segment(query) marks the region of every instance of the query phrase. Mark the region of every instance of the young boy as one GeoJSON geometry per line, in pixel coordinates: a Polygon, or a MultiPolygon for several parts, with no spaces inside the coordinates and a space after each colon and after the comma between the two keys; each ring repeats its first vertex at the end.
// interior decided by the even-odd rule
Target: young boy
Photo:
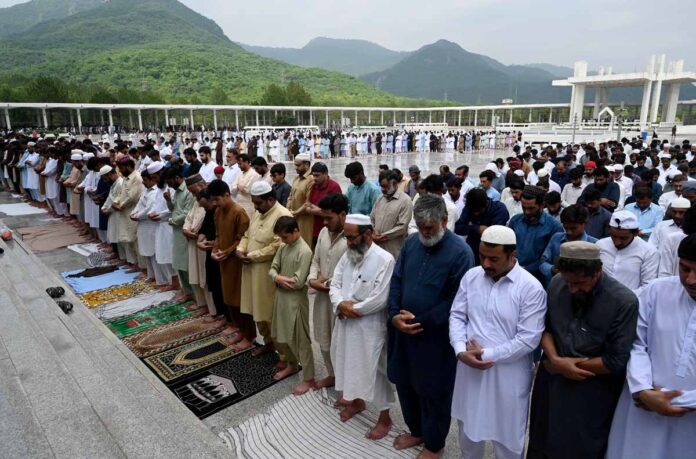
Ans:
{"type": "Polygon", "coordinates": [[[280,163],[276,163],[271,168],[270,172],[273,183],[272,188],[275,194],[276,199],[281,205],[285,207],[291,190],[291,187],[285,179],[286,175],[286,169],[284,164],[280,163]]]}
{"type": "Polygon", "coordinates": [[[287,366],[276,373],[274,379],[279,380],[298,372],[300,362],[303,366],[303,382],[294,388],[293,394],[297,396],[305,393],[311,388],[315,388],[313,355],[309,333],[309,306],[306,283],[312,259],[312,251],[301,237],[297,221],[293,217],[283,216],[278,219],[274,227],[274,233],[285,243],[275,254],[269,274],[276,286],[276,292],[271,327],[271,333],[281,353],[285,355],[287,366]]]}

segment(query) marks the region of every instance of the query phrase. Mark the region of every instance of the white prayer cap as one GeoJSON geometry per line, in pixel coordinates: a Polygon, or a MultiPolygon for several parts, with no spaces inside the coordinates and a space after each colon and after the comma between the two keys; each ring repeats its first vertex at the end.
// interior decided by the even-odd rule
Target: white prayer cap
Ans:
{"type": "Polygon", "coordinates": [[[623,229],[628,229],[630,230],[639,229],[639,223],[637,217],[631,212],[626,210],[622,210],[613,213],[610,219],[609,225],[614,228],[623,229]]]}
{"type": "Polygon", "coordinates": [[[613,167],[613,171],[616,172],[624,172],[624,166],[620,164],[615,164],[613,167]]]}
{"type": "Polygon", "coordinates": [[[296,156],[295,157],[295,161],[306,162],[311,162],[311,160],[310,155],[306,153],[303,153],[296,156]]]}
{"type": "Polygon", "coordinates": [[[673,179],[684,174],[681,173],[683,172],[679,170],[673,170],[669,172],[668,177],[669,179],[673,179]]]}
{"type": "Polygon", "coordinates": [[[102,176],[106,175],[112,172],[113,170],[114,169],[110,166],[106,165],[99,170],[99,175],[102,176]]]}
{"type": "Polygon", "coordinates": [[[673,209],[690,209],[691,205],[691,201],[683,197],[677,197],[670,203],[670,207],[673,209]]]}
{"type": "Polygon", "coordinates": [[[545,168],[541,168],[537,173],[537,177],[540,178],[541,178],[545,177],[549,175],[549,171],[545,168]]]}
{"type": "Polygon", "coordinates": [[[163,169],[164,165],[161,161],[156,161],[147,166],[147,170],[148,174],[154,174],[159,172],[163,169]]]}
{"type": "Polygon", "coordinates": [[[496,164],[494,163],[488,163],[485,168],[485,170],[487,170],[492,171],[497,173],[498,172],[498,168],[496,164]]]}
{"type": "Polygon", "coordinates": [[[500,225],[494,225],[487,228],[483,233],[481,237],[481,241],[486,243],[500,245],[516,245],[516,236],[513,230],[508,227],[500,225]]]}
{"type": "Polygon", "coordinates": [[[520,169],[518,169],[514,171],[513,174],[520,177],[524,177],[524,171],[520,169]]]}
{"type": "Polygon", "coordinates": [[[659,159],[671,159],[671,155],[667,153],[660,153],[657,155],[659,159]]]}
{"type": "Polygon", "coordinates": [[[670,148],[671,146],[672,145],[668,142],[665,142],[662,146],[662,148],[670,148]]]}
{"type": "Polygon", "coordinates": [[[366,215],[360,214],[350,214],[346,216],[345,224],[352,224],[360,226],[371,226],[372,224],[370,217],[366,215]]]}
{"type": "Polygon", "coordinates": [[[83,159],[86,160],[90,159],[95,157],[94,153],[88,152],[83,154],[83,159]]]}
{"type": "Polygon", "coordinates": [[[41,137],[40,137],[36,140],[39,142],[43,141],[45,139],[41,137]]]}
{"type": "Polygon", "coordinates": [[[153,161],[152,160],[149,156],[145,156],[142,161],[142,165],[146,167],[151,164],[152,164],[153,161]]]}
{"type": "Polygon", "coordinates": [[[71,149],[71,154],[79,154],[81,157],[84,153],[84,151],[80,149],[73,149],[72,151],[71,149]]]}
{"type": "Polygon", "coordinates": [[[71,161],[80,161],[83,159],[82,155],[77,153],[73,153],[71,156],[71,161]]]}
{"type": "Polygon", "coordinates": [[[253,196],[260,196],[268,194],[272,191],[272,187],[267,181],[263,180],[256,181],[258,182],[253,183],[250,190],[250,194],[253,196]]]}
{"type": "Polygon", "coordinates": [[[28,147],[32,147],[36,146],[36,143],[32,141],[33,142],[28,142],[27,145],[28,147]]]}
{"type": "Polygon", "coordinates": [[[630,152],[632,153],[636,153],[636,154],[640,153],[641,150],[639,149],[634,149],[630,152]]]}

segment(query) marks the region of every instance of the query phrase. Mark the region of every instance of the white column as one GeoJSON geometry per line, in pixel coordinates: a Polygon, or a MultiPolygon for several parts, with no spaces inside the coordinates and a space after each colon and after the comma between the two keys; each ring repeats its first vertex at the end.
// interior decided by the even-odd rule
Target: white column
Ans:
{"type": "Polygon", "coordinates": [[[165,116],[165,126],[169,126],[170,122],[169,114],[169,110],[167,109],[164,110],[165,116]]]}
{"type": "Polygon", "coordinates": [[[477,127],[478,125],[478,110],[474,110],[474,127],[477,127]]]}
{"type": "Polygon", "coordinates": [[[344,112],[345,111],[341,110],[340,115],[340,121],[339,126],[342,128],[344,124],[344,112]]]}
{"type": "Polygon", "coordinates": [[[593,119],[597,119],[599,115],[600,110],[601,98],[601,92],[602,92],[600,87],[597,86],[594,88],[595,92],[594,96],[595,95],[593,111],[593,119]]]}
{"type": "Polygon", "coordinates": [[[143,129],[142,113],[140,109],[138,109],[137,112],[138,118],[138,122],[139,130],[142,131],[143,129]]]}
{"type": "Polygon", "coordinates": [[[314,125],[313,114],[312,110],[309,110],[309,121],[310,119],[309,123],[310,125],[314,125]]]}
{"type": "Polygon", "coordinates": [[[239,131],[241,130],[239,124],[239,114],[238,109],[235,109],[235,128],[238,132],[239,131]]]}
{"type": "Polygon", "coordinates": [[[640,123],[641,129],[646,128],[648,120],[649,111],[651,94],[652,86],[652,81],[647,81],[644,85],[643,89],[643,93],[641,105],[640,116],[640,123]]]}
{"type": "Polygon", "coordinates": [[[662,84],[662,80],[664,76],[665,55],[663,54],[659,56],[657,63],[656,72],[654,76],[655,80],[653,90],[650,114],[650,122],[655,124],[658,120],[658,114],[661,96],[662,84]]]}
{"type": "Polygon", "coordinates": [[[529,113],[529,123],[532,123],[533,119],[532,116],[533,118],[533,110],[534,109],[530,108],[529,113]]]}
{"type": "Polygon", "coordinates": [[[329,127],[329,112],[330,111],[326,110],[325,115],[325,129],[328,129],[329,127]]]}
{"type": "Polygon", "coordinates": [[[255,110],[255,116],[256,124],[257,126],[261,125],[259,123],[259,110],[257,110],[259,109],[255,110]]]}
{"type": "Polygon", "coordinates": [[[45,128],[48,128],[47,112],[45,108],[43,108],[42,111],[43,124],[45,128]]]}
{"type": "Polygon", "coordinates": [[[82,130],[82,122],[80,109],[78,109],[76,110],[77,116],[77,120],[78,132],[81,132],[82,130]]]}
{"type": "Polygon", "coordinates": [[[218,130],[218,126],[217,111],[215,110],[213,110],[213,125],[216,132],[218,130]]]}
{"type": "Polygon", "coordinates": [[[358,112],[359,111],[355,110],[354,114],[355,118],[353,127],[358,125],[358,112]]]}
{"type": "Polygon", "coordinates": [[[11,124],[9,109],[6,108],[4,112],[5,112],[5,123],[8,131],[12,129],[11,124]]]}
{"type": "Polygon", "coordinates": [[[490,125],[491,127],[495,125],[495,120],[494,122],[495,114],[495,109],[492,109],[491,112],[490,125]]]}
{"type": "Polygon", "coordinates": [[[552,123],[553,121],[553,108],[549,108],[549,123],[552,123]]]}
{"type": "MultiPolygon", "coordinates": [[[[667,92],[666,105],[663,117],[663,121],[667,123],[674,123],[676,119],[676,115],[680,89],[680,83],[674,83],[668,86],[667,92]]],[[[680,60],[673,63],[671,70],[671,73],[681,73],[683,70],[684,61],[680,60]]]]}
{"type": "Polygon", "coordinates": [[[368,125],[372,124],[371,123],[371,112],[372,111],[368,110],[368,125]]]}
{"type": "Polygon", "coordinates": [[[429,123],[432,123],[432,113],[430,110],[429,115],[429,123]]]}
{"type": "MultiPolygon", "coordinates": [[[[113,117],[112,109],[108,109],[109,127],[109,133],[111,133],[112,132],[114,128],[113,117]]],[[[79,119],[79,109],[78,111],[78,121],[79,119]]]]}
{"type": "Polygon", "coordinates": [[[445,110],[443,110],[443,123],[447,123],[447,111],[445,110]]]}
{"type": "Polygon", "coordinates": [[[381,119],[380,124],[383,125],[384,125],[384,111],[381,111],[381,119]]]}
{"type": "Polygon", "coordinates": [[[462,122],[462,112],[460,109],[458,112],[458,126],[461,126],[462,122]]]}
{"type": "Polygon", "coordinates": [[[509,118],[509,124],[512,124],[513,120],[513,109],[510,109],[509,118]]]}

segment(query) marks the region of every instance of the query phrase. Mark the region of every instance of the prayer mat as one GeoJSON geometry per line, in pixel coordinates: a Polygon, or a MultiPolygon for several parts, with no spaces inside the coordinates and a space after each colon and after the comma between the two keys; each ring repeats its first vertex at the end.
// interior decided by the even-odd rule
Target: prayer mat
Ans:
{"type": "Polygon", "coordinates": [[[127,273],[125,268],[114,266],[107,267],[91,268],[61,273],[61,275],[67,284],[78,294],[83,294],[97,290],[100,290],[133,282],[139,273],[127,273]]]}
{"type": "Polygon", "coordinates": [[[162,304],[171,304],[173,299],[177,293],[176,291],[159,292],[160,291],[154,291],[111,303],[101,304],[95,311],[96,316],[103,321],[115,319],[141,311],[156,307],[162,304]]]}
{"type": "Polygon", "coordinates": [[[190,317],[149,329],[137,334],[124,338],[123,342],[129,347],[134,354],[140,358],[144,358],[167,350],[172,348],[198,340],[221,332],[226,325],[219,322],[213,324],[204,322],[205,316],[190,317]]]}
{"type": "Polygon", "coordinates": [[[356,415],[345,424],[339,420],[339,410],[333,406],[335,400],[329,396],[326,388],[320,391],[309,391],[301,396],[290,395],[273,405],[267,412],[256,415],[237,426],[230,428],[219,434],[231,450],[235,451],[237,457],[252,459],[281,458],[319,458],[404,459],[415,458],[420,451],[420,447],[397,451],[392,446],[396,437],[406,431],[394,425],[386,437],[377,441],[367,439],[365,435],[376,423],[378,416],[366,410],[356,415]]]}
{"type": "Polygon", "coordinates": [[[275,366],[278,361],[278,355],[274,353],[268,353],[254,358],[251,352],[244,352],[229,359],[177,384],[169,386],[176,396],[195,414],[201,419],[205,418],[229,406],[239,402],[271,386],[277,382],[272,377],[279,371],[275,366]]]}
{"type": "Polygon", "coordinates": [[[102,305],[132,298],[140,294],[151,292],[156,289],[154,283],[144,280],[136,280],[136,281],[103,289],[92,291],[82,294],[78,294],[78,296],[88,308],[95,308],[102,305]]]}
{"type": "Polygon", "coordinates": [[[25,203],[17,203],[15,204],[6,204],[0,205],[0,212],[8,216],[21,216],[41,214],[46,214],[46,209],[37,208],[25,203]]]}
{"type": "Polygon", "coordinates": [[[199,371],[230,358],[238,354],[251,350],[251,348],[241,352],[233,350],[227,343],[225,339],[219,336],[213,336],[180,346],[144,359],[145,363],[156,373],[163,382],[168,383],[199,371]]]}
{"type": "Polygon", "coordinates": [[[81,255],[87,257],[89,257],[91,254],[99,252],[98,244],[94,243],[89,243],[85,244],[77,244],[71,245],[66,248],[81,255]]]}
{"type": "Polygon", "coordinates": [[[84,236],[80,236],[77,229],[68,223],[61,222],[59,223],[53,223],[41,226],[20,228],[17,229],[17,233],[22,236],[22,241],[34,252],[46,252],[76,244],[86,243],[89,239],[84,236]]]}
{"type": "Polygon", "coordinates": [[[165,324],[197,314],[198,310],[189,310],[187,307],[195,303],[190,302],[177,303],[164,302],[159,305],[125,316],[105,321],[105,324],[117,337],[122,338],[165,324]]]}

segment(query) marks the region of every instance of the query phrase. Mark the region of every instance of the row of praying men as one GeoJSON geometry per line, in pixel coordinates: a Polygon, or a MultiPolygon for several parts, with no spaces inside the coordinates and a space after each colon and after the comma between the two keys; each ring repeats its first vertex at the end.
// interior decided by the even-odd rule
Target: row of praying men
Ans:
{"type": "MultiPolygon", "coordinates": [[[[531,381],[534,376],[528,457],[567,457],[569,448],[580,457],[601,457],[609,447],[613,457],[642,457],[636,451],[655,457],[685,457],[686,434],[693,433],[694,368],[691,350],[695,288],[693,189],[686,183],[668,207],[673,218],[661,222],[665,228],[673,270],[657,281],[648,244],[642,239],[639,217],[625,208],[595,226],[606,232],[597,242],[586,235],[591,206],[604,209],[613,200],[590,195],[560,211],[560,224],[545,207],[548,194],[544,186],[524,184],[518,197],[523,211],[511,218],[504,204],[489,197],[485,184],[497,178],[483,172],[478,187],[473,185],[466,166],[422,178],[416,165],[408,169],[410,180],[386,167],[376,183],[366,179],[361,163],[348,163],[343,174],[352,182],[344,197],[325,164],[299,154],[294,162],[297,175],[290,185],[284,182],[285,170],[229,149],[224,167],[213,163],[210,147],[184,151],[184,160],[163,161],[150,143],[144,152],[121,150],[112,158],[87,142],[49,146],[16,138],[5,145],[4,159],[20,156],[17,163],[9,163],[8,184],[29,193],[23,170],[46,158],[72,166],[59,188],[70,192],[70,201],[48,201],[57,214],[63,203],[77,225],[94,232],[131,268],[140,270],[164,288],[178,288],[182,299],[189,296],[214,319],[227,323],[222,333],[236,350],[251,349],[259,333],[265,343],[251,351],[256,355],[276,351],[280,357],[276,379],[286,378],[304,368],[294,394],[334,384],[341,393],[341,419],[347,421],[372,401],[381,414],[368,436],[381,439],[391,428],[389,405],[395,400],[393,382],[410,432],[397,438],[396,449],[425,444],[420,457],[441,456],[451,416],[458,420],[460,446],[467,457],[482,456],[484,441],[492,441],[497,457],[522,456],[531,381]],[[309,288],[315,298],[311,319],[328,375],[315,380],[309,323],[309,288]],[[640,428],[657,429],[660,447],[645,447],[640,428]],[[534,377],[535,351],[541,342],[542,364],[534,377]],[[641,326],[639,308],[648,311],[641,326]]],[[[556,165],[562,162],[552,154],[532,152],[535,159],[556,165]]],[[[528,181],[517,173],[525,157],[508,160],[512,175],[528,181]]],[[[586,153],[593,156],[593,145],[584,145],[586,153]]]]}

